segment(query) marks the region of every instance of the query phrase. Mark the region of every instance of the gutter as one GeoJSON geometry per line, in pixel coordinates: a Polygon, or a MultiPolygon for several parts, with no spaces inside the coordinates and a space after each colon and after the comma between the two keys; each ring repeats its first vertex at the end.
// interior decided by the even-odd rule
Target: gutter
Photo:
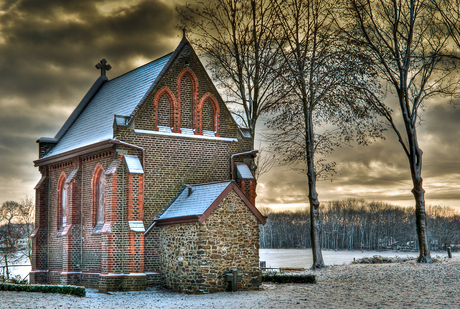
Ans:
{"type": "Polygon", "coordinates": [[[73,158],[87,153],[96,151],[112,147],[113,143],[111,143],[112,139],[108,139],[103,141],[84,146],[74,149],[48,157],[43,158],[33,161],[35,167],[49,164],[64,160],[73,158]]]}
{"type": "Polygon", "coordinates": [[[231,157],[231,180],[234,180],[234,166],[233,161],[234,157],[246,155],[253,155],[251,156],[256,157],[258,152],[258,150],[251,150],[253,151],[249,151],[241,153],[233,154],[231,157]]]}
{"type": "Polygon", "coordinates": [[[143,164],[145,167],[145,151],[142,147],[123,142],[115,139],[108,139],[103,141],[102,141],[91,144],[74,149],[61,153],[48,157],[47,157],[33,161],[35,167],[49,164],[64,160],[73,158],[79,156],[92,152],[112,147],[114,144],[125,145],[125,146],[137,149],[142,150],[143,154],[143,164]]]}

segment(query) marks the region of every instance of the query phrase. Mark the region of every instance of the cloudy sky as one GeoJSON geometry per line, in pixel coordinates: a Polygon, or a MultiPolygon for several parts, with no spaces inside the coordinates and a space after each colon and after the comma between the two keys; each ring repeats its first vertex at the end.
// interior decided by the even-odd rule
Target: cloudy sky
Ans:
{"type": "MultiPolygon", "coordinates": [[[[179,1],[163,0],[107,0],[39,0],[0,0],[0,203],[9,200],[17,200],[34,194],[33,188],[39,179],[39,174],[32,161],[38,158],[38,148],[35,142],[39,137],[53,137],[90,87],[100,74],[93,66],[104,57],[113,66],[107,75],[112,78],[172,51],[178,45],[182,32],[175,27],[179,21],[174,8],[179,1]]],[[[356,146],[339,148],[330,159],[336,161],[338,174],[333,180],[321,181],[318,187],[320,201],[350,198],[387,201],[402,205],[413,205],[410,177],[407,160],[393,133],[388,131],[386,140],[380,140],[367,147],[356,146]]],[[[427,203],[460,207],[460,131],[458,123],[460,119],[460,107],[456,109],[447,103],[440,100],[430,102],[423,115],[423,124],[419,133],[419,141],[424,154],[424,174],[427,203]]],[[[276,167],[260,179],[258,191],[258,204],[264,206],[285,207],[306,206],[306,178],[286,167],[276,167]]]]}

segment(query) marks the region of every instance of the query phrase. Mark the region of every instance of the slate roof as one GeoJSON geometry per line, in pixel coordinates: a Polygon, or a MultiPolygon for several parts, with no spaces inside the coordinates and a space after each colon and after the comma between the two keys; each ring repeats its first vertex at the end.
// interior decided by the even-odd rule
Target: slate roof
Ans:
{"type": "Polygon", "coordinates": [[[114,119],[114,115],[124,115],[129,116],[141,102],[171,57],[172,53],[158,59],[111,80],[104,82],[61,138],[58,142],[45,157],[49,157],[55,155],[77,148],[113,138],[113,130],[112,126],[114,119]]]}
{"type": "Polygon", "coordinates": [[[193,185],[186,185],[184,189],[163,214],[159,218],[159,220],[189,216],[202,215],[220,195],[232,182],[230,181],[221,182],[193,185]]]}

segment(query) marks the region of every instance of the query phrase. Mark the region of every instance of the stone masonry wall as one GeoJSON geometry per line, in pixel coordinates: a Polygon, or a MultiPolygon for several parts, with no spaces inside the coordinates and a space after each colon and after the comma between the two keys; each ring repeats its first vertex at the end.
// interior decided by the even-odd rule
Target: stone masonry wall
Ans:
{"type": "Polygon", "coordinates": [[[242,274],[242,279],[238,284],[238,290],[253,290],[259,288],[259,237],[258,220],[235,192],[231,190],[229,194],[211,214],[203,224],[196,223],[171,225],[158,227],[160,235],[161,267],[161,274],[167,287],[176,291],[191,293],[210,293],[228,290],[228,283],[225,275],[235,268],[242,274]]]}

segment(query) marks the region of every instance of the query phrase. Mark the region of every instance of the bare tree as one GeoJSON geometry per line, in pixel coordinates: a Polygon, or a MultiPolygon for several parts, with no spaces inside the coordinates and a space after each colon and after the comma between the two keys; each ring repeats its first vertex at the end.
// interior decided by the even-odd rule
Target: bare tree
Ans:
{"type": "Polygon", "coordinates": [[[257,157],[256,157],[254,162],[257,167],[255,171],[255,178],[257,182],[259,178],[259,177],[264,174],[271,170],[275,165],[276,163],[275,155],[266,150],[266,149],[259,144],[258,150],[259,152],[257,157]]]}
{"type": "Polygon", "coordinates": [[[0,208],[0,251],[6,270],[6,279],[9,280],[9,264],[16,262],[18,258],[17,254],[19,246],[18,241],[22,238],[21,231],[17,222],[20,215],[20,207],[19,203],[12,201],[5,201],[0,208]]]}
{"type": "Polygon", "coordinates": [[[217,86],[226,92],[228,105],[236,105],[241,108],[233,109],[234,116],[249,129],[254,143],[256,125],[260,115],[267,111],[271,105],[277,102],[283,93],[282,84],[276,83],[279,72],[278,47],[274,42],[272,28],[276,22],[270,0],[209,0],[205,1],[197,1],[196,5],[189,4],[176,8],[182,17],[182,21],[192,35],[190,40],[207,62],[207,68],[211,73],[213,79],[217,86]]]}
{"type": "Polygon", "coordinates": [[[441,15],[441,19],[447,28],[455,45],[460,48],[460,0],[431,0],[431,2],[437,9],[441,15]]]}
{"type": "Polygon", "coordinates": [[[32,262],[32,241],[31,236],[33,232],[35,226],[34,221],[35,223],[35,204],[32,198],[27,196],[21,200],[19,204],[20,205],[19,214],[19,219],[22,224],[22,236],[27,239],[27,244],[21,248],[21,252],[23,256],[28,258],[30,263],[32,262]]]}
{"type": "Polygon", "coordinates": [[[274,1],[275,11],[279,25],[274,31],[280,34],[277,37],[283,60],[283,75],[286,86],[290,91],[290,95],[285,101],[274,108],[275,116],[268,123],[269,127],[275,131],[272,137],[274,152],[280,155],[282,163],[289,164],[301,163],[306,165],[311,222],[311,240],[313,255],[313,268],[324,267],[321,249],[321,233],[319,208],[320,204],[316,188],[317,175],[332,171],[334,165],[326,164],[320,159],[315,162],[315,154],[327,154],[342,141],[347,141],[354,137],[365,144],[368,136],[379,136],[381,128],[372,125],[372,109],[367,107],[366,98],[359,89],[346,86],[359,75],[370,80],[371,86],[379,87],[373,81],[375,76],[371,66],[367,65],[365,57],[354,57],[355,53],[347,49],[347,44],[341,40],[334,28],[332,9],[334,5],[332,1],[314,0],[290,0],[288,1],[274,1]],[[327,129],[331,126],[338,129],[327,129]],[[321,131],[323,124],[325,129],[321,131]],[[360,65],[358,70],[356,64],[360,65]]]}
{"type": "Polygon", "coordinates": [[[456,91],[456,81],[453,76],[457,69],[457,63],[454,58],[448,57],[448,30],[434,17],[439,13],[429,0],[346,0],[346,10],[341,11],[340,17],[347,16],[346,22],[339,21],[345,31],[355,43],[365,48],[367,53],[372,57],[379,70],[379,76],[389,85],[389,89],[396,95],[398,102],[397,106],[399,111],[396,115],[403,124],[400,128],[391,107],[370,89],[366,80],[359,81],[356,86],[367,91],[375,106],[383,116],[396,134],[399,142],[408,158],[413,186],[412,192],[415,200],[417,236],[420,253],[418,261],[422,263],[432,262],[426,235],[425,191],[423,187],[422,170],[422,151],[419,146],[418,141],[417,128],[419,124],[420,112],[427,100],[436,95],[450,96],[456,91]]]}

